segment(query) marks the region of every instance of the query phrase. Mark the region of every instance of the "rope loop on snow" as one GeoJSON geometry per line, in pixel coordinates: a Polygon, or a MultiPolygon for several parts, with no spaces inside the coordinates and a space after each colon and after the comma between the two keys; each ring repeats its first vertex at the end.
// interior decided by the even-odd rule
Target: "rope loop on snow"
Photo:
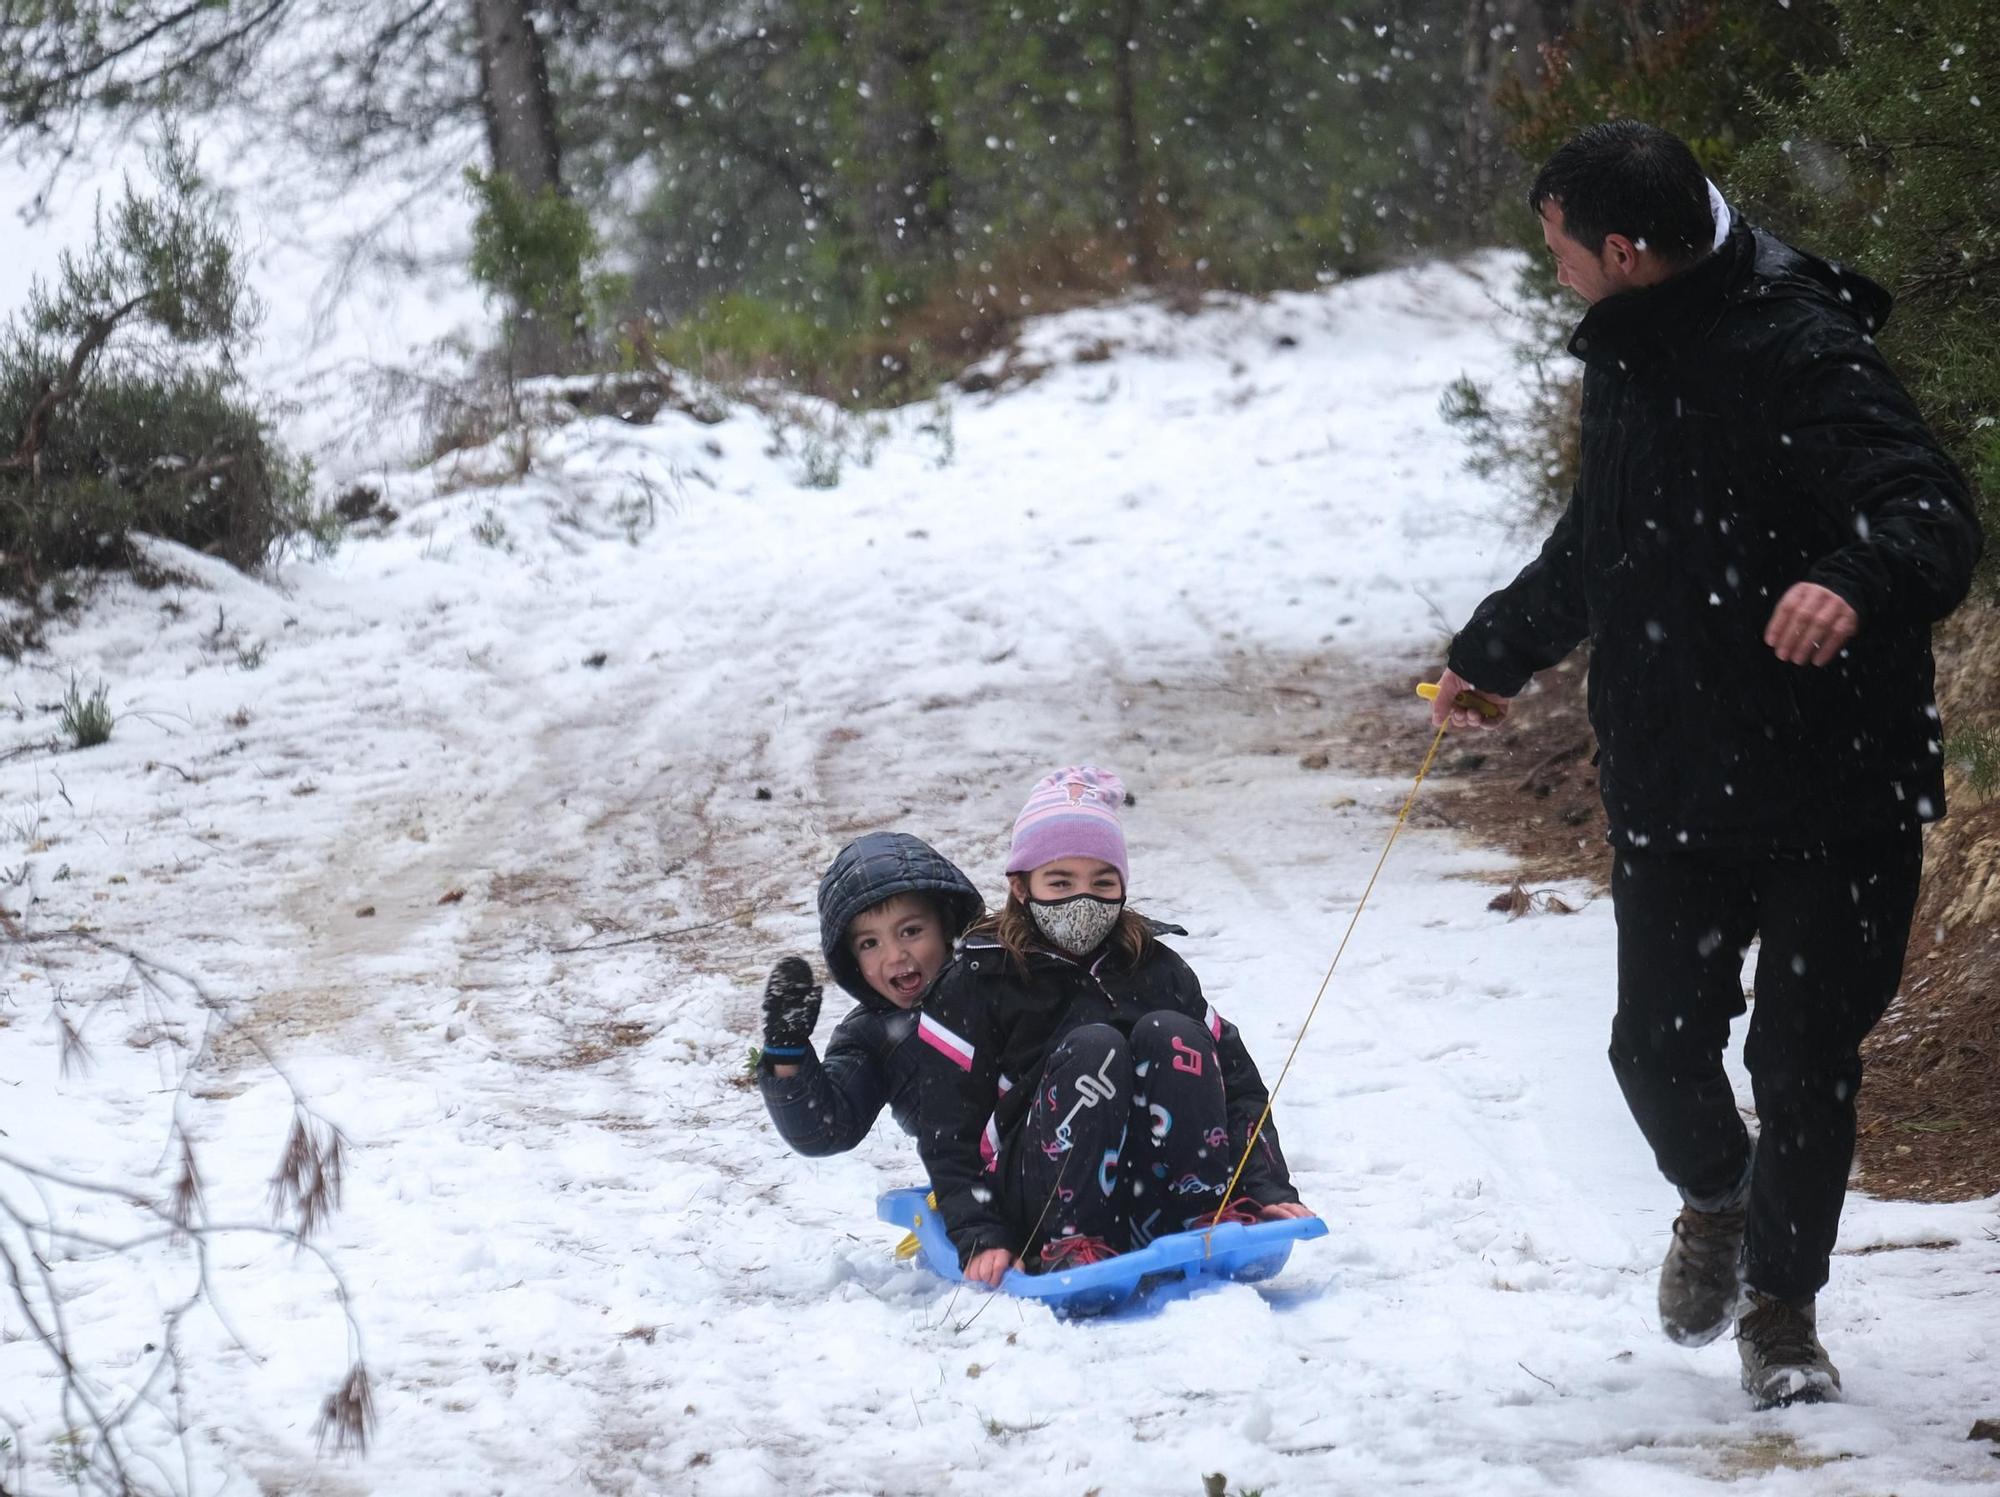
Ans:
{"type": "MultiPolygon", "coordinates": [[[[1244,1149],[1221,1199],[1225,1207],[1234,1197],[1235,1190],[1272,1111],[1277,1096],[1298,1054],[1306,1033],[1326,993],[1337,966],[1397,837],[1409,817],[1422,784],[1431,768],[1448,727],[1448,723],[1439,726],[1350,920],[1282,1067],[1267,1096],[1267,1100],[1256,1124],[1250,1132],[1244,1149]]],[[[1213,1224],[1204,1237],[1204,1258],[1212,1252],[1213,1224]]]]}

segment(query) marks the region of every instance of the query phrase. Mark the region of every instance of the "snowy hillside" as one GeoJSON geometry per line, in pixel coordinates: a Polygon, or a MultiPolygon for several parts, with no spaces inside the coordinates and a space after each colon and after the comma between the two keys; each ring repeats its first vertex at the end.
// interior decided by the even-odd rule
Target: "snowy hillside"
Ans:
{"type": "MultiPolygon", "coordinates": [[[[463,454],[388,484],[394,522],[266,585],[163,547],[164,589],[115,583],[6,678],[0,753],[49,738],[67,686],[105,684],[118,725],[102,747],[0,760],[0,905],[12,943],[0,1016],[0,1151],[72,1177],[47,1209],[103,1234],[133,1227],[91,1184],[173,1181],[175,1119],[198,1151],[212,1220],[259,1223],[297,1088],[349,1141],[345,1201],[322,1238],[350,1293],[381,1422],[368,1457],[314,1457],[313,1417],[354,1350],[322,1265],[249,1233],[216,1238],[210,1274],[227,1322],[200,1308],[185,1323],[188,1441],[173,1441],[170,1378],[134,1420],[151,1481],[223,1494],[1152,1494],[1201,1492],[1205,1472],[1263,1493],[1925,1493],[1989,1489],[1997,1467],[1965,1433],[1996,1378],[1986,1300],[2000,1261],[1992,1208],[1851,1203],[1820,1323],[1850,1401],[1753,1416],[1728,1343],[1686,1352],[1654,1328],[1654,1280],[1673,1210],[1605,1064],[1614,937],[1608,904],[1512,921],[1485,908],[1504,866],[1421,819],[1398,844],[1276,1108],[1302,1193],[1332,1226],[1268,1286],[1232,1286],[1138,1319],[1069,1325],[897,1263],[874,1195],[919,1177],[914,1146],[886,1120],[856,1154],[814,1162],[787,1155],[742,1076],[764,972],[779,955],[814,952],[813,886],[836,848],[865,828],[929,837],[995,898],[1012,815],[1039,773],[1087,757],[1126,777],[1135,905],[1189,928],[1178,946],[1274,1077],[1409,785],[1356,773],[1351,709],[1400,699],[1474,600],[1519,562],[1498,495],[1465,473],[1436,401],[1453,376],[1506,380],[1505,260],[1482,258],[1178,317],[1142,303],[1048,318],[1026,337],[1040,379],[866,423],[732,406],[722,423],[579,421],[540,434],[529,479],[505,482],[506,453],[463,454]],[[203,1015],[191,981],[285,1066],[226,1036],[180,1076],[203,1015]],[[64,1070],[59,1012],[83,1032],[93,1063],[64,1070]]],[[[42,1239],[103,1399],[116,1406],[152,1377],[160,1325],[195,1273],[176,1244],[118,1261],[42,1239]]],[[[0,1411],[27,1463],[0,1485],[60,1490],[50,1441],[69,1426],[41,1345],[0,1343],[0,1411]]],[[[1416,770],[1429,736],[1413,697],[1406,740],[1367,748],[1416,770]]],[[[0,1165],[0,1196],[25,1211],[35,1194],[0,1165]]]]}

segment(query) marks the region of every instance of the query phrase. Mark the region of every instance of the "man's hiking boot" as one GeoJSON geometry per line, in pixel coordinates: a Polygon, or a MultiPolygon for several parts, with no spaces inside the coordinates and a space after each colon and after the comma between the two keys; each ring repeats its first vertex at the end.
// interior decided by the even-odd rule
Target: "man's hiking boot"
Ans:
{"type": "Polygon", "coordinates": [[[1071,1235],[1052,1239],[1044,1243],[1038,1254],[1037,1273],[1049,1273],[1084,1267],[1108,1260],[1118,1255],[1102,1237],[1071,1235]]]}
{"type": "Polygon", "coordinates": [[[1836,1401],[1840,1394],[1840,1377],[1816,1335],[1816,1301],[1786,1301],[1751,1289],[1736,1332],[1742,1367],[1742,1385],[1762,1410],[1791,1404],[1836,1401]]]}
{"type": "Polygon", "coordinates": [[[1741,1304],[1740,1262],[1746,1222],[1745,1205],[1724,1211],[1702,1211],[1685,1205],[1673,1225],[1673,1236],[1662,1269],[1657,1298],[1662,1328],[1670,1339],[1684,1346],[1702,1346],[1714,1340],[1730,1325],[1741,1304]]]}

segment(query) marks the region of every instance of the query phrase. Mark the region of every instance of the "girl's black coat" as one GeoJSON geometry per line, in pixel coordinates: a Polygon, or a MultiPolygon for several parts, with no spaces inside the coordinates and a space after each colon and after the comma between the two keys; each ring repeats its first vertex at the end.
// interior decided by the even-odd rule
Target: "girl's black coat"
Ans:
{"type": "Polygon", "coordinates": [[[1584,364],[1581,471],[1572,499],[1536,560],[1479,607],[1450,650],[1450,668],[1476,686],[1509,696],[1588,637],[1590,714],[1600,747],[1600,781],[1613,839],[1636,844],[1788,849],[1926,822],[1944,814],[1940,725],[1935,711],[1929,627],[1965,597],[1982,541],[1965,484],[1874,347],[1890,299],[1877,285],[1739,225],[1718,252],[1669,282],[1597,302],[1569,345],[1584,364]],[[1785,665],[1762,640],[1767,621],[1786,589],[1803,580],[1831,589],[1859,611],[1860,634],[1826,667],[1785,665]]]}
{"type": "MultiPolygon", "coordinates": [[[[921,1047],[921,1124],[917,1138],[938,1206],[963,1262],[987,1247],[1022,1251],[1027,1225],[1007,1222],[996,1175],[986,1170],[979,1143],[991,1118],[1002,1141],[1002,1155],[1028,1111],[1050,1050],[1075,1027],[1104,1022],[1126,1034],[1143,1015],[1164,1008],[1217,1029],[1234,1163],[1265,1106],[1268,1092],[1235,1027],[1214,1015],[1191,968],[1166,945],[1151,939],[1136,966],[1125,970],[1109,955],[1092,968],[1053,953],[1032,951],[1025,972],[989,934],[972,933],[924,999],[924,1015],[973,1049],[968,1070],[928,1043],[921,1047]]],[[[1273,1123],[1267,1120],[1237,1190],[1265,1204],[1297,1201],[1273,1123]]]]}

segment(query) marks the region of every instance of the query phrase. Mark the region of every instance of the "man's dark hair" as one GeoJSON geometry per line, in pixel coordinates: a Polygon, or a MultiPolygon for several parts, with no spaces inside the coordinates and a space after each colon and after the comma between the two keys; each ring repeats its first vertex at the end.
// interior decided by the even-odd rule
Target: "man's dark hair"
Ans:
{"type": "Polygon", "coordinates": [[[1615,120],[1590,127],[1558,149],[1540,170],[1528,192],[1528,204],[1537,217],[1551,200],[1561,207],[1563,232],[1594,253],[1601,251],[1606,235],[1617,233],[1679,265],[1705,256],[1713,244],[1714,227],[1705,174],[1684,141],[1660,128],[1633,120],[1615,120]]]}

